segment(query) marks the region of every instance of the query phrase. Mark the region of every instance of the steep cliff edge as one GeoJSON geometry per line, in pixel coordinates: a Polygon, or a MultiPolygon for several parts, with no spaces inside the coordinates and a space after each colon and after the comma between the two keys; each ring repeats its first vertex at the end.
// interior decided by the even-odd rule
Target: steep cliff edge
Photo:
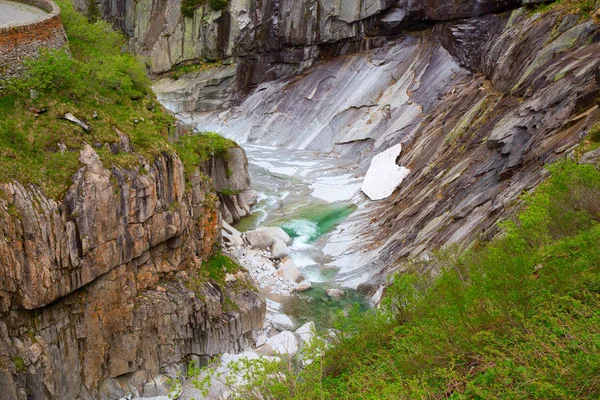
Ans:
{"type": "Polygon", "coordinates": [[[91,9],[88,1],[76,0],[75,4],[82,11],[110,20],[131,38],[130,45],[136,53],[147,56],[153,73],[163,73],[182,63],[221,60],[227,64],[238,63],[235,80],[228,83],[240,88],[301,72],[320,58],[349,53],[376,47],[382,42],[376,36],[396,34],[410,27],[420,27],[431,22],[451,20],[513,9],[524,4],[538,3],[542,0],[456,0],[449,2],[434,0],[363,0],[341,1],[290,0],[276,1],[229,0],[225,9],[215,11],[206,1],[190,2],[179,0],[156,1],[104,0],[91,9]],[[197,4],[196,8],[186,15],[181,11],[184,3],[197,4]]]}
{"type": "Polygon", "coordinates": [[[265,310],[264,301],[248,289],[233,290],[199,278],[202,262],[212,256],[220,241],[220,217],[217,198],[208,179],[196,174],[186,182],[182,163],[176,155],[161,155],[141,173],[114,168],[107,170],[90,146],[81,151],[81,161],[85,166],[78,171],[64,201],[58,202],[45,197],[38,189],[17,184],[2,184],[0,206],[3,239],[0,245],[1,329],[2,385],[9,398],[76,398],[115,398],[128,392],[155,393],[153,379],[161,380],[161,373],[174,373],[181,365],[198,358],[203,359],[225,352],[235,352],[250,345],[262,327],[265,310]]]}

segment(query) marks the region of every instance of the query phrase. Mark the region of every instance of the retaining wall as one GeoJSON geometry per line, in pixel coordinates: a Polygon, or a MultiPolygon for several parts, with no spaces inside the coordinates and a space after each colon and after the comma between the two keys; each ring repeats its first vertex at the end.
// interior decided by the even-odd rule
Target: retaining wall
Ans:
{"type": "Polygon", "coordinates": [[[60,17],[60,8],[53,2],[49,0],[21,0],[19,2],[35,6],[49,13],[35,21],[19,25],[12,25],[0,27],[0,78],[12,77],[17,76],[23,71],[23,63],[28,59],[37,57],[41,48],[57,49],[62,48],[68,45],[67,38],[60,17]]]}

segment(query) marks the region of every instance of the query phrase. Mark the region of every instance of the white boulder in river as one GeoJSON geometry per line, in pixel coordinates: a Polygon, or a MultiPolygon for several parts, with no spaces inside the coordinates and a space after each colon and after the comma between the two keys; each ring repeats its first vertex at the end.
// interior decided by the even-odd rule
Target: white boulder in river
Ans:
{"type": "Polygon", "coordinates": [[[389,197],[402,182],[410,172],[408,168],[396,165],[396,160],[401,152],[401,144],[397,144],[373,157],[369,168],[364,179],[361,189],[371,200],[380,200],[389,197]]]}
{"type": "Polygon", "coordinates": [[[279,227],[260,227],[258,228],[244,233],[243,237],[249,245],[256,249],[266,250],[271,248],[275,241],[275,239],[278,239],[286,245],[291,244],[291,239],[285,231],[279,227]]]}
{"type": "Polygon", "coordinates": [[[289,258],[286,258],[282,260],[276,273],[276,275],[282,278],[298,283],[303,282],[304,278],[298,269],[297,265],[289,258]]]}

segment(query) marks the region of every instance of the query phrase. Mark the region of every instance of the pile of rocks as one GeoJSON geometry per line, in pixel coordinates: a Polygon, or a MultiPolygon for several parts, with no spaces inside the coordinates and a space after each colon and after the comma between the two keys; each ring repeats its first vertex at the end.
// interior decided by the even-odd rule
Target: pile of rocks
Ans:
{"type": "Polygon", "coordinates": [[[279,227],[262,227],[242,233],[223,221],[223,241],[224,250],[235,258],[243,267],[247,269],[260,288],[266,289],[273,294],[288,296],[297,291],[304,291],[310,289],[311,285],[300,273],[297,266],[288,255],[288,246],[292,241],[288,234],[279,227]]]}

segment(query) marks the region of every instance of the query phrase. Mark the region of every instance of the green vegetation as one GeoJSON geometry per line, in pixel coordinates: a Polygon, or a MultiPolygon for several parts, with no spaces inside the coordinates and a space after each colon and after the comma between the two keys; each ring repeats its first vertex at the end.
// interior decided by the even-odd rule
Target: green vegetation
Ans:
{"type": "Polygon", "coordinates": [[[338,320],[334,327],[339,331],[334,345],[319,362],[289,372],[291,363],[287,361],[277,362],[254,374],[251,384],[238,389],[244,399],[272,398],[283,399],[488,399],[511,398],[563,399],[576,398],[596,399],[600,397],[600,245],[600,173],[596,167],[566,161],[550,168],[551,177],[532,194],[524,197],[524,209],[515,219],[501,224],[503,234],[491,242],[477,244],[467,251],[451,248],[440,251],[430,260],[411,263],[403,274],[396,275],[383,301],[381,309],[367,312],[354,311],[338,320]]]}
{"type": "Polygon", "coordinates": [[[186,173],[188,176],[194,173],[198,165],[203,162],[214,156],[227,157],[227,150],[238,145],[234,142],[225,138],[214,132],[205,132],[195,135],[189,135],[181,137],[175,145],[176,151],[183,163],[186,173]]]}
{"type": "Polygon", "coordinates": [[[195,10],[201,6],[206,4],[206,0],[182,0],[181,5],[181,13],[186,17],[193,17],[194,13],[195,10]]]}
{"type": "Polygon", "coordinates": [[[553,10],[560,10],[565,13],[572,14],[578,14],[582,18],[589,18],[595,9],[596,0],[555,0],[557,1],[530,5],[528,7],[532,13],[544,13],[553,10]]]}
{"type": "Polygon", "coordinates": [[[242,191],[238,190],[234,190],[229,188],[224,188],[218,193],[225,195],[237,195],[242,191]]]}
{"type": "Polygon", "coordinates": [[[13,360],[13,364],[14,362],[16,372],[19,373],[26,372],[27,368],[25,364],[25,362],[23,358],[19,357],[15,357],[13,360]]]}
{"type": "Polygon", "coordinates": [[[229,3],[229,0],[208,0],[211,8],[216,11],[221,10],[227,7],[229,3]]]}
{"type": "Polygon", "coordinates": [[[241,267],[228,257],[219,251],[212,256],[207,260],[202,263],[202,273],[206,274],[210,279],[215,281],[219,283],[223,283],[225,278],[225,274],[234,274],[243,269],[241,267]]]}
{"type": "MultiPolygon", "coordinates": [[[[182,0],[181,7],[181,12],[184,16],[189,18],[193,17],[195,10],[200,7],[206,5],[206,0],[182,0]]],[[[227,7],[229,3],[229,0],[208,0],[208,3],[211,9],[217,11],[221,10],[227,7]]]]}
{"type": "Polygon", "coordinates": [[[69,1],[59,0],[62,12],[62,18],[70,44],[70,51],[43,51],[39,58],[28,62],[26,76],[0,84],[0,99],[0,182],[17,180],[24,184],[33,183],[41,186],[45,193],[54,198],[61,198],[72,183],[70,178],[80,166],[79,151],[86,143],[95,147],[105,166],[114,166],[141,171],[139,154],[151,162],[160,153],[176,151],[181,154],[187,171],[194,171],[196,165],[214,154],[220,155],[236,144],[212,133],[195,136],[183,136],[180,143],[173,145],[168,140],[177,120],[160,106],[150,88],[145,69],[133,55],[121,52],[126,40],[107,23],[100,20],[89,21],[75,10],[69,1]],[[135,154],[120,152],[114,155],[108,145],[121,142],[116,130],[123,132],[128,136],[135,154]],[[88,132],[63,118],[68,112],[87,123],[91,128],[88,132]]]}
{"type": "Polygon", "coordinates": [[[595,123],[597,124],[593,125],[589,132],[588,139],[595,143],[600,143],[600,123],[595,123]]]}
{"type": "MultiPolygon", "coordinates": [[[[49,196],[60,198],[71,183],[70,177],[79,167],[79,151],[85,143],[101,146],[120,142],[115,128],[127,133],[136,152],[150,159],[162,152],[170,149],[167,138],[175,119],[160,108],[150,89],[144,69],[133,56],[120,52],[125,40],[104,21],[90,22],[74,10],[70,2],[61,0],[62,18],[69,39],[71,54],[64,51],[44,51],[38,59],[27,63],[27,72],[24,77],[4,83],[5,88],[0,92],[0,181],[18,180],[23,183],[39,184],[49,196]],[[78,126],[61,118],[68,112],[91,125],[91,130],[86,132],[78,126]]],[[[104,161],[129,167],[138,163],[132,155],[113,155],[107,150],[100,153],[104,161]]]]}
{"type": "Polygon", "coordinates": [[[207,60],[204,61],[198,61],[191,63],[187,63],[178,65],[172,68],[167,74],[171,79],[176,80],[183,75],[189,74],[195,72],[203,71],[208,70],[214,67],[222,66],[222,61],[218,60],[215,61],[207,60]]]}

